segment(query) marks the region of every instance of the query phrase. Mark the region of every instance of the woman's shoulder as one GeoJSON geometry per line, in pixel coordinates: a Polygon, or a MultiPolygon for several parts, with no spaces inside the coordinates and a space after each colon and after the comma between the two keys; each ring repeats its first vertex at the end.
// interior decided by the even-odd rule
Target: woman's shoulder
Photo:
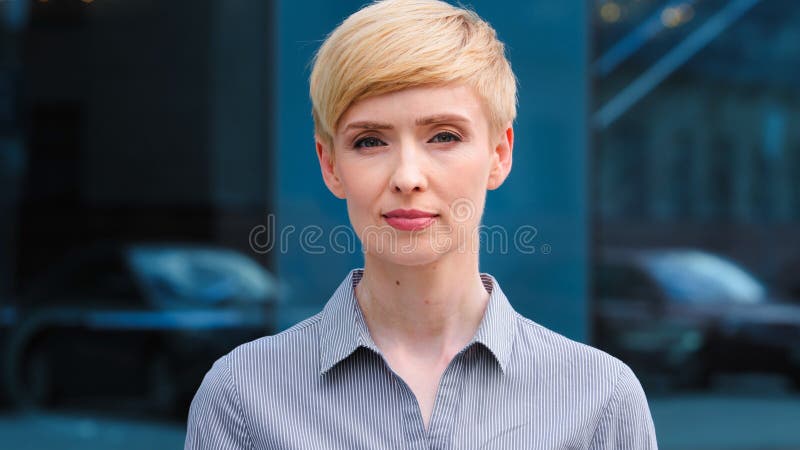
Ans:
{"type": "Polygon", "coordinates": [[[302,349],[317,345],[318,341],[317,326],[321,319],[322,311],[295,324],[284,330],[272,335],[265,336],[240,344],[223,357],[229,359],[231,363],[241,363],[256,358],[260,359],[270,355],[276,357],[290,352],[296,357],[298,353],[302,354],[304,352],[297,352],[298,348],[302,349]]]}
{"type": "MultiPolygon", "coordinates": [[[[276,334],[262,337],[239,345],[216,360],[207,373],[201,386],[225,386],[233,392],[242,390],[248,391],[268,380],[271,385],[281,385],[289,383],[304,373],[312,373],[318,363],[316,358],[318,341],[316,326],[320,321],[320,312],[276,334]]],[[[223,391],[212,387],[211,391],[223,391]]]]}
{"type": "Polygon", "coordinates": [[[627,448],[656,449],[655,433],[645,393],[638,378],[627,364],[613,355],[584,343],[576,341],[520,315],[519,325],[515,349],[522,372],[530,374],[531,382],[542,389],[537,391],[544,400],[561,405],[565,402],[573,401],[574,411],[580,411],[587,416],[588,423],[592,423],[591,448],[627,448]]]}
{"type": "Polygon", "coordinates": [[[528,364],[542,375],[557,379],[567,380],[587,377],[580,382],[590,381],[588,384],[600,389],[613,390],[617,382],[636,380],[635,376],[628,365],[616,357],[602,350],[585,343],[575,340],[535,322],[519,314],[519,332],[517,338],[517,352],[522,364],[528,364]]]}
{"type": "Polygon", "coordinates": [[[305,373],[310,373],[316,366],[314,346],[317,342],[316,324],[320,321],[320,312],[276,334],[259,338],[240,345],[216,360],[205,376],[192,401],[189,414],[186,448],[193,448],[208,445],[201,448],[252,448],[252,442],[247,429],[245,417],[260,409],[261,404],[277,398],[299,385],[295,381],[305,373]]]}

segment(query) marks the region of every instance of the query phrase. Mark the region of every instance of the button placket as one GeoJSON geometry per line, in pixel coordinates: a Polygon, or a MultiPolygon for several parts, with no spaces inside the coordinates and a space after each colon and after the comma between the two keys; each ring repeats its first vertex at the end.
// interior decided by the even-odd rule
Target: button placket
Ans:
{"type": "Polygon", "coordinates": [[[451,444],[451,433],[461,400],[464,373],[467,356],[472,347],[457,354],[451,361],[443,374],[437,393],[429,429],[427,435],[430,449],[449,449],[451,444]]]}
{"type": "Polygon", "coordinates": [[[402,429],[405,440],[409,448],[428,449],[426,436],[424,428],[424,424],[419,406],[413,392],[406,382],[384,362],[385,366],[393,379],[396,392],[399,394],[400,400],[402,429]]]}

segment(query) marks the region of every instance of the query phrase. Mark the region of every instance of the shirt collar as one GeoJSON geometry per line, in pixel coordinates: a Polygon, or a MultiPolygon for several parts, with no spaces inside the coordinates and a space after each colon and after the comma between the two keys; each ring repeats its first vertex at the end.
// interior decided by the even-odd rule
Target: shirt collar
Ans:
{"type": "MultiPolygon", "coordinates": [[[[325,373],[360,347],[368,348],[381,355],[381,353],[371,337],[362,312],[355,296],[355,287],[363,276],[364,268],[357,268],[351,270],[336,290],[324,308],[320,324],[320,374],[325,373]]],[[[487,273],[480,273],[481,279],[490,296],[488,305],[477,331],[467,347],[478,342],[488,349],[501,369],[505,373],[510,360],[514,340],[516,333],[516,313],[493,276],[487,273]]]]}

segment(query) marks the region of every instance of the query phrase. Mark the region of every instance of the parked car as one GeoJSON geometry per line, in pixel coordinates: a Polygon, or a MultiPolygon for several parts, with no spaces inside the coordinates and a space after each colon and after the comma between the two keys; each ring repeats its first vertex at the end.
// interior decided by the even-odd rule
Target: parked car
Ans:
{"type": "Polygon", "coordinates": [[[645,374],[659,373],[666,375],[673,387],[708,387],[714,375],[721,373],[767,372],[784,374],[800,387],[800,306],[772,296],[763,283],[746,270],[730,260],[708,252],[692,249],[606,249],[600,253],[595,272],[595,339],[598,346],[628,362],[638,372],[645,374]]]}
{"type": "Polygon", "coordinates": [[[183,413],[204,374],[216,359],[237,345],[275,331],[274,313],[279,286],[275,278],[252,259],[236,251],[218,247],[184,244],[129,244],[102,246],[74,254],[50,271],[19,302],[4,356],[9,397],[21,406],[44,406],[60,400],[103,398],[135,398],[164,413],[183,413]]]}

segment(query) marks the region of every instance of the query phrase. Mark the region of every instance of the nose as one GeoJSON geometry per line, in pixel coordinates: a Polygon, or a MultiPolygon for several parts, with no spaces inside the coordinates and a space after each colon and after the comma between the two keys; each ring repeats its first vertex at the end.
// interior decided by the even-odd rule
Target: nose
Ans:
{"type": "Polygon", "coordinates": [[[390,181],[390,187],[393,192],[398,193],[408,193],[416,191],[421,192],[427,190],[427,180],[424,171],[424,158],[418,154],[418,150],[414,144],[403,144],[399,150],[396,160],[396,165],[390,181]]]}

